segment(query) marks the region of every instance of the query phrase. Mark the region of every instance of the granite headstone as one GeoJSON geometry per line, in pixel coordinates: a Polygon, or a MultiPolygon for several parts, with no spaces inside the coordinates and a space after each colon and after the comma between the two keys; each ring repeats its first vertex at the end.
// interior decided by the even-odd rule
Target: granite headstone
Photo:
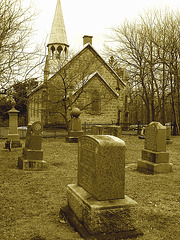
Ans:
{"type": "Polygon", "coordinates": [[[26,139],[25,146],[23,149],[23,154],[18,159],[18,167],[22,169],[29,170],[39,170],[45,167],[46,163],[47,162],[43,161],[43,152],[41,148],[42,146],[42,126],[41,122],[37,121],[33,122],[30,122],[27,127],[26,139]]]}
{"type": "Polygon", "coordinates": [[[125,195],[125,153],[126,147],[124,141],[115,136],[107,135],[91,135],[80,137],[78,143],[78,177],[77,184],[69,184],[67,188],[67,198],[68,204],[66,208],[61,209],[72,225],[74,225],[81,235],[86,239],[106,239],[118,239],[124,237],[133,237],[143,233],[135,228],[136,216],[136,208],[137,203],[129,197],[125,195]]]}
{"type": "Polygon", "coordinates": [[[138,161],[137,169],[142,172],[148,172],[153,174],[158,173],[164,173],[172,171],[172,164],[169,163],[169,154],[166,150],[166,127],[161,124],[162,123],[156,122],[152,122],[146,127],[145,134],[145,139],[144,150],[142,150],[142,159],[138,161]]]}
{"type": "Polygon", "coordinates": [[[125,143],[120,139],[116,138],[112,136],[104,135],[96,135],[98,136],[85,137],[80,138],[79,143],[78,168],[78,184],[82,187],[88,192],[92,195],[99,200],[106,200],[113,199],[124,198],[125,172],[125,143]]]}

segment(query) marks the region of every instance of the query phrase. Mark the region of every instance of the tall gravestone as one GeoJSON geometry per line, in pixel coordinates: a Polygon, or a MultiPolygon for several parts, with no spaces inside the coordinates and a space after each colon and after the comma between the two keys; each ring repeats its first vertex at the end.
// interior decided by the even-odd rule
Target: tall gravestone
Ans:
{"type": "Polygon", "coordinates": [[[77,184],[70,184],[67,188],[67,192],[68,208],[64,212],[71,223],[74,224],[82,236],[93,236],[97,239],[110,239],[109,237],[119,236],[130,237],[138,235],[140,233],[134,226],[134,221],[131,214],[137,204],[136,202],[125,195],[125,151],[126,147],[124,141],[116,137],[108,135],[94,135],[92,136],[83,136],[79,138],[78,147],[78,171],[77,184]],[[76,218],[78,222],[72,220],[76,218]]]}
{"type": "Polygon", "coordinates": [[[145,134],[145,139],[144,150],[142,150],[142,159],[138,161],[137,169],[140,171],[144,172],[148,172],[153,174],[158,173],[164,173],[172,171],[172,165],[169,161],[169,154],[166,150],[166,133],[167,135],[166,127],[161,124],[162,123],[156,122],[152,122],[146,127],[145,134]]]}
{"type": "Polygon", "coordinates": [[[120,138],[121,137],[121,133],[122,131],[121,126],[117,126],[114,125],[110,126],[106,126],[104,130],[104,134],[107,135],[112,135],[120,138]]]}
{"type": "Polygon", "coordinates": [[[13,104],[11,105],[13,105],[12,109],[8,111],[9,117],[9,132],[7,138],[7,140],[5,144],[5,149],[10,148],[8,149],[12,148],[15,148],[22,147],[22,144],[21,144],[18,132],[18,115],[19,111],[15,109],[15,102],[13,102],[13,104]]]}
{"type": "Polygon", "coordinates": [[[42,146],[42,126],[41,122],[37,121],[35,122],[30,122],[27,127],[27,131],[26,138],[25,146],[23,149],[23,154],[18,159],[18,166],[20,169],[29,170],[39,170],[44,168],[47,162],[43,161],[43,152],[41,148],[42,146]]]}

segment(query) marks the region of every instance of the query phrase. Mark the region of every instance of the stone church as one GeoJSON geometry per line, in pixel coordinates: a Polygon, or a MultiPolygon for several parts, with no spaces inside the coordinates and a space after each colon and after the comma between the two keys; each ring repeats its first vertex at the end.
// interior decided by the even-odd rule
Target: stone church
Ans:
{"type": "Polygon", "coordinates": [[[126,89],[125,78],[119,77],[116,73],[103,59],[94,48],[92,43],[93,37],[85,35],[83,38],[83,43],[82,50],[77,53],[70,59],[68,55],[69,49],[60,0],[57,0],[56,8],[50,35],[49,42],[47,46],[48,52],[44,69],[44,82],[28,94],[28,121],[41,121],[44,126],[62,125],[66,125],[70,119],[70,112],[72,108],[77,107],[81,110],[81,117],[82,123],[93,124],[114,124],[126,121],[126,109],[125,105],[126,93],[126,89]]]}

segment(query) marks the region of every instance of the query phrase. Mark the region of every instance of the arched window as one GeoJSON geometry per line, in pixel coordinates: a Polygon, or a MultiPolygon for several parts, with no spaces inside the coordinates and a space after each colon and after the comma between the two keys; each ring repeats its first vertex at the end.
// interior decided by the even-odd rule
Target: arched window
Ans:
{"type": "Polygon", "coordinates": [[[42,108],[45,108],[47,100],[47,92],[48,91],[44,90],[42,92],[42,98],[41,96],[42,102],[41,104],[42,108]]]}
{"type": "Polygon", "coordinates": [[[65,59],[67,56],[67,50],[66,46],[64,50],[65,54],[65,59]]]}
{"type": "Polygon", "coordinates": [[[101,104],[100,95],[98,91],[96,90],[92,92],[92,113],[95,114],[100,114],[101,108],[101,104]]]}
{"type": "Polygon", "coordinates": [[[52,59],[54,59],[55,51],[55,47],[53,45],[51,48],[51,55],[52,59]]]}
{"type": "Polygon", "coordinates": [[[34,102],[34,98],[32,96],[30,103],[31,117],[33,116],[33,110],[34,102]]]}
{"type": "Polygon", "coordinates": [[[63,47],[59,46],[57,48],[57,58],[60,58],[61,57],[61,53],[63,49],[61,48],[63,47]]]}

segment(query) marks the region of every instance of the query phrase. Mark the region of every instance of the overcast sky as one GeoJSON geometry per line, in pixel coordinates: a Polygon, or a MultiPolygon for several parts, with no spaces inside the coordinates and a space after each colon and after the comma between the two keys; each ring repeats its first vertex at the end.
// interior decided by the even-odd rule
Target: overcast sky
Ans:
{"type": "MultiPolygon", "coordinates": [[[[167,7],[174,10],[178,9],[180,12],[180,0],[109,0],[60,0],[62,8],[66,30],[67,34],[68,42],[71,48],[75,50],[78,50],[82,48],[82,37],[85,35],[93,35],[93,45],[96,50],[102,50],[105,39],[105,35],[110,33],[110,28],[120,25],[126,19],[134,19],[144,10],[155,8],[162,8],[167,7]]],[[[40,11],[36,21],[36,27],[38,31],[35,37],[35,41],[38,43],[44,42],[47,37],[47,41],[48,41],[55,10],[57,1],[58,0],[24,0],[27,5],[32,1],[34,1],[37,10],[40,11]]]]}

